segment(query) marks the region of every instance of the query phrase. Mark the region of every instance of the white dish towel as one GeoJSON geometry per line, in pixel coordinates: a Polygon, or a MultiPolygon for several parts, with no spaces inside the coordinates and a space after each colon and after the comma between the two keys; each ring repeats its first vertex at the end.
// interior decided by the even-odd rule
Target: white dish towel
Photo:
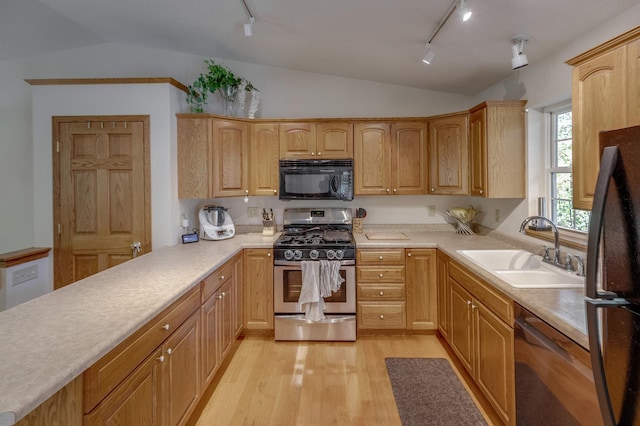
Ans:
{"type": "Polygon", "coordinates": [[[320,263],[316,261],[301,261],[302,283],[301,290],[298,302],[304,310],[305,314],[305,319],[313,321],[318,321],[324,319],[324,302],[320,292],[320,263]]]}
{"type": "Polygon", "coordinates": [[[340,274],[340,261],[320,260],[320,297],[328,297],[340,289],[341,285],[345,280],[340,274]]]}

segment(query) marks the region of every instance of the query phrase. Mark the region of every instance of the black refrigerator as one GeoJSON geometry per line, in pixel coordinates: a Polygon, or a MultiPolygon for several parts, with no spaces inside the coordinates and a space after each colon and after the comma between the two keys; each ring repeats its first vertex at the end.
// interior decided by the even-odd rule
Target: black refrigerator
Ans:
{"type": "Polygon", "coordinates": [[[605,425],[640,426],[640,125],[623,129],[600,133],[601,164],[596,186],[591,216],[587,257],[586,297],[587,322],[592,366],[600,408],[605,425]]]}

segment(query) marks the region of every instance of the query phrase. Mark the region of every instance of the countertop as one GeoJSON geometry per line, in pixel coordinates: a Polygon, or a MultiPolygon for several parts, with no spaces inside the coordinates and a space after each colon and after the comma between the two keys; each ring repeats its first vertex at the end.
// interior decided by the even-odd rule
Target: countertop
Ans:
{"type": "MultiPolygon", "coordinates": [[[[0,361],[0,426],[12,425],[70,382],[135,331],[146,323],[222,264],[244,248],[271,248],[278,235],[267,237],[255,233],[251,234],[237,234],[235,238],[222,241],[206,241],[162,248],[0,313],[0,361]]],[[[406,232],[408,240],[368,240],[364,234],[356,234],[357,248],[391,247],[438,248],[448,254],[450,258],[471,269],[484,279],[584,347],[588,347],[586,332],[583,291],[578,289],[516,289],[476,266],[455,252],[460,249],[517,248],[511,244],[488,236],[462,236],[449,231],[426,232],[406,232]]]]}

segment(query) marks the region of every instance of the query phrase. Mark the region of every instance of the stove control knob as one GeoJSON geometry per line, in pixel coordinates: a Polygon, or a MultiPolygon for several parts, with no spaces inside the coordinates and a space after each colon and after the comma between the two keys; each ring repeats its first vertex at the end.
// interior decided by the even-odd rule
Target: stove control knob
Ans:
{"type": "Polygon", "coordinates": [[[336,251],[332,250],[328,250],[326,253],[327,258],[330,260],[335,259],[336,257],[336,251]]]}
{"type": "Polygon", "coordinates": [[[284,256],[286,260],[292,260],[294,256],[294,254],[292,250],[287,250],[284,252],[284,256]]]}
{"type": "Polygon", "coordinates": [[[300,250],[295,250],[293,254],[295,260],[299,260],[302,259],[302,251],[300,250]]]}
{"type": "Polygon", "coordinates": [[[344,257],[344,253],[343,250],[337,250],[335,254],[335,258],[339,260],[340,260],[344,257]]]}
{"type": "Polygon", "coordinates": [[[317,259],[319,257],[319,253],[318,250],[311,250],[309,254],[310,258],[313,260],[317,259]]]}

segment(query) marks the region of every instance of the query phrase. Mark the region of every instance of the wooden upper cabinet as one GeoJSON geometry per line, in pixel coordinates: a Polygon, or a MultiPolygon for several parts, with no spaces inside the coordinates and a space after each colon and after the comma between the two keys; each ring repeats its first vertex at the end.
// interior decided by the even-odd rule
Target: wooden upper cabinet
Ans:
{"type": "Polygon", "coordinates": [[[596,180],[599,169],[600,152],[599,147],[599,132],[640,124],[640,46],[640,26],[566,62],[573,66],[572,99],[572,108],[573,134],[572,139],[573,207],[578,209],[591,210],[596,180]]]}
{"type": "Polygon", "coordinates": [[[280,158],[315,158],[316,148],[316,123],[310,123],[302,122],[300,123],[281,123],[279,126],[280,154],[280,158]]]}
{"type": "Polygon", "coordinates": [[[248,172],[248,127],[246,123],[213,119],[212,127],[213,181],[214,197],[223,197],[248,195],[249,191],[248,172]]]}
{"type": "Polygon", "coordinates": [[[277,195],[279,187],[279,128],[278,124],[268,123],[252,123],[249,141],[249,154],[250,162],[249,185],[250,195],[258,196],[273,195],[277,195]]]}
{"type": "Polygon", "coordinates": [[[280,158],[305,159],[340,159],[353,158],[353,124],[349,122],[329,121],[318,123],[309,123],[305,122],[295,123],[281,123],[279,127],[280,135],[280,158]]]}
{"type": "Polygon", "coordinates": [[[329,122],[317,124],[316,159],[348,159],[353,158],[353,123],[349,122],[329,122]]]}
{"type": "Polygon", "coordinates": [[[395,195],[418,195],[427,193],[427,126],[425,122],[393,122],[391,126],[391,193],[395,195]]]}
{"type": "Polygon", "coordinates": [[[248,193],[249,188],[248,175],[248,127],[246,123],[206,117],[178,117],[178,198],[206,198],[236,196],[242,196],[248,193]]]}
{"type": "Polygon", "coordinates": [[[359,195],[382,195],[390,192],[391,176],[390,142],[391,136],[389,123],[356,123],[354,127],[354,194],[359,195]]]}
{"type": "Polygon", "coordinates": [[[433,195],[468,195],[468,173],[469,167],[468,150],[468,125],[469,113],[450,116],[429,120],[429,193],[433,195]]]}
{"type": "Polygon", "coordinates": [[[487,198],[524,198],[526,194],[526,155],[525,132],[525,109],[526,101],[487,101],[471,109],[469,121],[470,187],[470,195],[479,196],[487,198]]]}

